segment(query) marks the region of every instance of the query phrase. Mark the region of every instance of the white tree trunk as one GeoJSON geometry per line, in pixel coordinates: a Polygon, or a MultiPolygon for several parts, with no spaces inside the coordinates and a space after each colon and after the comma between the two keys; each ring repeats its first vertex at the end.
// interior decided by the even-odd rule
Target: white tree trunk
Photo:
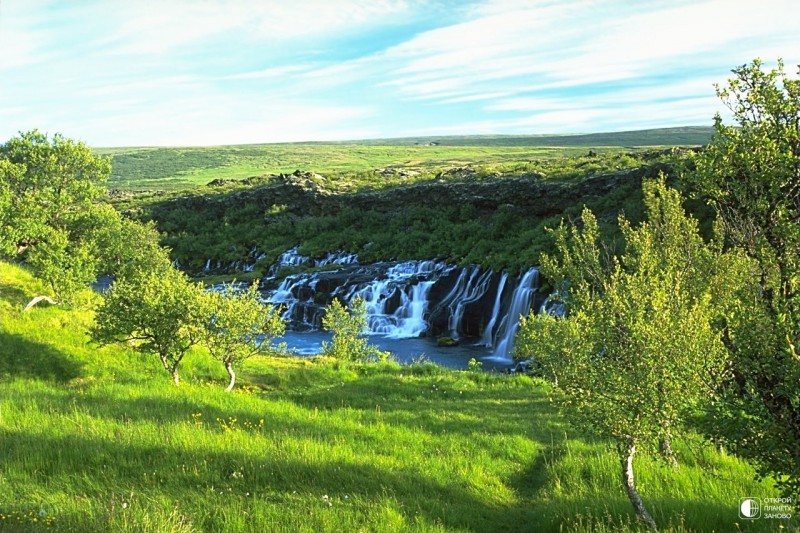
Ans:
{"type": "Polygon", "coordinates": [[[228,362],[224,364],[230,379],[229,383],[225,390],[227,392],[231,392],[234,387],[236,376],[233,367],[232,363],[228,362]]]}
{"type": "Polygon", "coordinates": [[[54,300],[47,296],[37,296],[32,299],[26,306],[22,312],[27,312],[33,307],[42,301],[44,301],[52,305],[58,305],[58,302],[54,301],[54,300]]]}
{"type": "Polygon", "coordinates": [[[175,385],[178,386],[180,383],[179,375],[177,369],[177,363],[171,366],[165,354],[159,354],[161,362],[164,367],[170,374],[172,378],[175,385]]]}
{"type": "Polygon", "coordinates": [[[632,463],[635,452],[635,442],[630,438],[625,445],[620,445],[620,455],[622,470],[622,480],[629,499],[639,520],[643,522],[649,531],[657,531],[657,526],[654,520],[647,510],[635,486],[633,467],[632,463]]]}

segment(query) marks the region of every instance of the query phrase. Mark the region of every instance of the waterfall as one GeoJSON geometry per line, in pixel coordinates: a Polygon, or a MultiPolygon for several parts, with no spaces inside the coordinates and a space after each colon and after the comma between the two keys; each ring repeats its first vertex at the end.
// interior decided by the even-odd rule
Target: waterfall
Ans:
{"type": "Polygon", "coordinates": [[[338,252],[329,252],[324,259],[314,260],[315,267],[322,267],[330,265],[350,265],[359,263],[357,254],[348,253],[340,251],[338,252]]]}
{"type": "Polygon", "coordinates": [[[428,277],[437,277],[448,267],[434,261],[410,261],[397,264],[387,269],[384,279],[376,279],[361,286],[355,286],[344,296],[344,300],[349,303],[357,297],[361,297],[366,305],[369,334],[382,334],[392,338],[409,338],[418,337],[426,331],[428,326],[425,317],[428,305],[428,294],[435,281],[420,279],[428,277]]]}
{"type": "Polygon", "coordinates": [[[508,273],[503,273],[496,292],[495,301],[493,306],[491,318],[484,331],[484,334],[481,340],[481,344],[490,348],[494,346],[494,328],[501,310],[501,300],[505,286],[508,277],[508,273]]]}
{"type": "Polygon", "coordinates": [[[388,335],[394,338],[409,338],[418,337],[424,333],[428,326],[424,316],[428,306],[428,302],[427,295],[435,281],[422,281],[411,287],[411,295],[407,296],[403,292],[403,303],[392,316],[396,319],[397,326],[394,331],[390,331],[388,335]]]}
{"type": "Polygon", "coordinates": [[[349,305],[358,296],[365,301],[367,313],[368,333],[398,339],[444,335],[473,338],[477,345],[493,348],[493,354],[503,362],[509,361],[520,316],[528,314],[536,300],[538,270],[534,267],[515,279],[507,273],[497,273],[474,266],[460,267],[438,261],[412,261],[359,264],[357,256],[341,252],[330,252],[325,258],[314,261],[293,249],[285,252],[268,270],[276,273],[281,266],[296,265],[320,266],[337,265],[337,268],[291,275],[276,284],[274,278],[264,277],[265,285],[273,284],[273,289],[265,291],[265,299],[271,303],[284,306],[283,317],[293,330],[320,330],[323,312],[333,298],[337,298],[349,305]]]}
{"type": "Polygon", "coordinates": [[[315,304],[313,297],[316,280],[310,280],[303,276],[289,276],[283,280],[277,288],[265,299],[269,303],[283,307],[282,319],[300,329],[318,329],[319,322],[323,310],[321,306],[315,304]]]}
{"type": "Polygon", "coordinates": [[[493,271],[487,271],[476,278],[477,273],[480,271],[476,269],[465,286],[465,290],[461,293],[456,295],[455,299],[451,305],[452,312],[450,324],[450,328],[456,335],[462,322],[465,308],[468,304],[477,300],[485,294],[487,290],[493,274],[493,271]]]}
{"type": "Polygon", "coordinates": [[[532,268],[525,273],[514,290],[511,304],[500,325],[496,339],[500,339],[494,351],[495,355],[511,361],[511,352],[513,348],[514,337],[518,328],[520,317],[528,314],[532,306],[538,280],[538,268],[532,268]]]}
{"type": "Polygon", "coordinates": [[[452,288],[440,301],[440,305],[446,305],[449,311],[448,328],[450,334],[457,337],[463,318],[465,308],[467,304],[474,302],[480,298],[486,293],[493,274],[491,270],[483,272],[476,266],[462,268],[452,288]]]}
{"type": "Polygon", "coordinates": [[[277,259],[270,266],[267,270],[266,275],[266,279],[275,278],[281,268],[286,267],[293,267],[310,264],[314,264],[310,257],[299,254],[297,246],[286,251],[279,255],[277,259]]]}
{"type": "Polygon", "coordinates": [[[551,298],[553,294],[547,296],[538,311],[539,314],[545,313],[555,317],[559,317],[562,318],[566,316],[566,307],[564,303],[560,301],[552,301],[551,298]]]}

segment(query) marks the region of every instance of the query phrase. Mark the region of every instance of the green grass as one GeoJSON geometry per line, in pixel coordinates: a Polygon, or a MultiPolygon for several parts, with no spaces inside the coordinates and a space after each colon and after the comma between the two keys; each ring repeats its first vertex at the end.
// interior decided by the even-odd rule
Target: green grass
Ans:
{"type": "Polygon", "coordinates": [[[429,138],[388,139],[332,143],[295,143],[204,147],[146,148],[97,148],[97,153],[112,157],[110,188],[121,190],[177,190],[197,187],[216,179],[234,180],[274,173],[291,173],[298,169],[329,175],[366,172],[379,168],[391,167],[423,172],[449,167],[467,165],[493,165],[585,155],[589,148],[598,153],[620,152],[649,147],[704,144],[710,136],[710,128],[672,128],[666,129],[581,135],[541,136],[452,136],[429,138]]]}
{"type": "MultiPolygon", "coordinates": [[[[43,287],[24,270],[0,262],[0,531],[311,531],[613,531],[638,530],[618,479],[618,463],[608,443],[590,439],[568,426],[551,401],[552,391],[546,384],[526,377],[448,370],[429,365],[342,366],[319,358],[255,358],[242,369],[237,390],[224,394],[225,371],[200,350],[189,353],[182,368],[182,385],[175,388],[153,358],[138,355],[123,347],[98,348],[86,342],[94,295],[86,295],[81,308],[43,307],[22,314],[22,305],[43,287]]],[[[773,531],[779,523],[765,520],[742,523],[736,514],[739,496],[776,496],[769,484],[753,482],[753,470],[739,459],[719,453],[695,438],[675,445],[681,465],[676,471],[645,455],[635,461],[642,496],[665,531],[723,531],[736,530],[773,531]]]]}
{"type": "Polygon", "coordinates": [[[381,146],[326,144],[280,144],[224,147],[108,149],[99,152],[112,157],[112,173],[109,188],[124,190],[171,190],[191,188],[208,183],[216,179],[235,180],[267,174],[290,173],[298,169],[325,174],[370,171],[377,168],[393,167],[422,171],[443,167],[473,164],[490,164],[533,159],[547,159],[585,154],[586,148],[435,146],[381,146]]]}

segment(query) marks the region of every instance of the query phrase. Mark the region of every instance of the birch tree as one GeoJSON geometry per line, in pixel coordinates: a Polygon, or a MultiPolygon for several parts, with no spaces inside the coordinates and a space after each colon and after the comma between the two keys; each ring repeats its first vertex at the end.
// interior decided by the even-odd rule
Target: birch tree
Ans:
{"type": "Polygon", "coordinates": [[[735,254],[723,254],[718,246],[705,244],[698,231],[697,222],[684,214],[679,193],[666,187],[663,180],[643,184],[648,220],[636,228],[620,217],[620,224],[625,242],[625,253],[618,257],[606,255],[600,242],[597,220],[590,211],[584,210],[580,226],[568,229],[563,226],[555,232],[557,255],[544,257],[541,271],[560,288],[567,315],[561,319],[546,314],[532,315],[522,321],[516,349],[519,355],[533,355],[561,389],[566,410],[577,426],[613,440],[618,453],[622,484],[638,518],[652,531],[657,527],[635,484],[634,457],[639,448],[654,449],[659,442],[667,442],[680,431],[687,416],[699,408],[715,382],[726,375],[726,351],[715,321],[727,296],[748,274],[748,262],[735,254]]]}

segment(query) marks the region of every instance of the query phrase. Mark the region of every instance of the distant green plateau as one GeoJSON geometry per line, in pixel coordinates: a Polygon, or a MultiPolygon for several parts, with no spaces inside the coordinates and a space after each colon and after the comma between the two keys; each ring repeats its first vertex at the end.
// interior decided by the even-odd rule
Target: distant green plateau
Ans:
{"type": "Polygon", "coordinates": [[[175,190],[192,188],[217,179],[235,180],[267,174],[289,173],[299,169],[324,174],[356,173],[387,167],[426,171],[438,168],[468,165],[486,165],[552,159],[585,155],[590,148],[598,154],[623,151],[638,151],[646,148],[701,145],[709,142],[712,127],[693,126],[634,131],[572,135],[496,135],[417,137],[339,142],[321,142],[241,145],[202,147],[152,147],[96,148],[97,153],[111,157],[113,167],[109,188],[125,190],[175,190]]]}

